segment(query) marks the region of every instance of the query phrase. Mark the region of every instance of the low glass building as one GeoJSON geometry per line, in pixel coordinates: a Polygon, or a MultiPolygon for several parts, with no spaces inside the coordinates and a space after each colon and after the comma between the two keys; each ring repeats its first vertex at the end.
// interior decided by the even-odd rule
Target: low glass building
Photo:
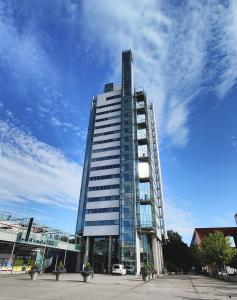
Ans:
{"type": "Polygon", "coordinates": [[[110,83],[105,85],[104,92],[94,97],[92,101],[81,189],[76,232],[83,237],[85,251],[81,258],[81,266],[89,261],[93,266],[96,272],[110,273],[113,263],[122,263],[132,273],[139,273],[142,266],[146,263],[154,267],[161,274],[163,267],[162,241],[166,236],[165,230],[162,186],[159,157],[155,119],[152,104],[147,101],[146,94],[143,90],[138,90],[134,87],[132,69],[132,54],[130,50],[122,52],[122,80],[120,86],[110,83]]]}

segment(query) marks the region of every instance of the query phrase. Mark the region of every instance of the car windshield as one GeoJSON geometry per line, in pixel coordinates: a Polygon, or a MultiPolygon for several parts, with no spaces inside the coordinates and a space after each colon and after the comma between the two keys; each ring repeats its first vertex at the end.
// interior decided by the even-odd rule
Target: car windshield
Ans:
{"type": "Polygon", "coordinates": [[[115,269],[119,269],[119,265],[113,265],[114,270],[115,269]]]}

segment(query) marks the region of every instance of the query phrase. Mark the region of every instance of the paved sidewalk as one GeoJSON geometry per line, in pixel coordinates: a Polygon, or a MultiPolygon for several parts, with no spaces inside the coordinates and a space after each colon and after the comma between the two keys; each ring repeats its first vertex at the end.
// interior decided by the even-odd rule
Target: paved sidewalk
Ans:
{"type": "Polygon", "coordinates": [[[87,300],[127,299],[131,300],[150,299],[161,300],[184,299],[237,299],[237,285],[229,282],[224,282],[210,278],[200,276],[180,275],[175,275],[158,278],[147,283],[143,282],[140,277],[132,276],[126,276],[122,277],[116,276],[96,274],[93,280],[87,284],[82,282],[82,276],[79,274],[65,274],[62,281],[56,283],[54,275],[43,274],[38,281],[31,281],[28,275],[19,275],[4,277],[0,276],[0,300],[8,300],[17,299],[22,300],[30,299],[34,300],[53,299],[62,300],[72,300],[80,299],[87,300]]]}

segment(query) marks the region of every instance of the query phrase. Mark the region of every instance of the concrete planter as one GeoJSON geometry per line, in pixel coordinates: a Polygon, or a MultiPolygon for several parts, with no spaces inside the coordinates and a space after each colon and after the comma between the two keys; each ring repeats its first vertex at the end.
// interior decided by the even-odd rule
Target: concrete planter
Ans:
{"type": "Polygon", "coordinates": [[[56,273],[56,281],[58,281],[62,280],[62,273],[56,273]]]}
{"type": "Polygon", "coordinates": [[[31,272],[30,277],[31,275],[31,280],[37,280],[39,275],[39,273],[37,272],[31,272]]]}
{"type": "Polygon", "coordinates": [[[142,274],[142,277],[143,281],[147,282],[150,281],[150,274],[142,274]]]}
{"type": "Polygon", "coordinates": [[[86,284],[90,279],[93,279],[93,274],[94,274],[93,270],[85,270],[87,271],[82,271],[81,274],[83,276],[83,280],[86,284]]]}
{"type": "Polygon", "coordinates": [[[83,280],[86,284],[88,282],[91,276],[92,275],[85,275],[83,276],[83,280]]]}

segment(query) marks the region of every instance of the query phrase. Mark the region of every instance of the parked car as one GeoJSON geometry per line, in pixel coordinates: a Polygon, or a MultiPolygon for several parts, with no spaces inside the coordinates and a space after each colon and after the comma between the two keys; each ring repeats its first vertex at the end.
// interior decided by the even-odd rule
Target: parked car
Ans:
{"type": "Polygon", "coordinates": [[[114,264],[112,267],[112,274],[122,275],[126,275],[126,270],[124,266],[125,265],[119,264],[114,264]]]}
{"type": "Polygon", "coordinates": [[[134,274],[135,270],[135,267],[132,265],[125,265],[125,267],[127,274],[134,274]]]}

